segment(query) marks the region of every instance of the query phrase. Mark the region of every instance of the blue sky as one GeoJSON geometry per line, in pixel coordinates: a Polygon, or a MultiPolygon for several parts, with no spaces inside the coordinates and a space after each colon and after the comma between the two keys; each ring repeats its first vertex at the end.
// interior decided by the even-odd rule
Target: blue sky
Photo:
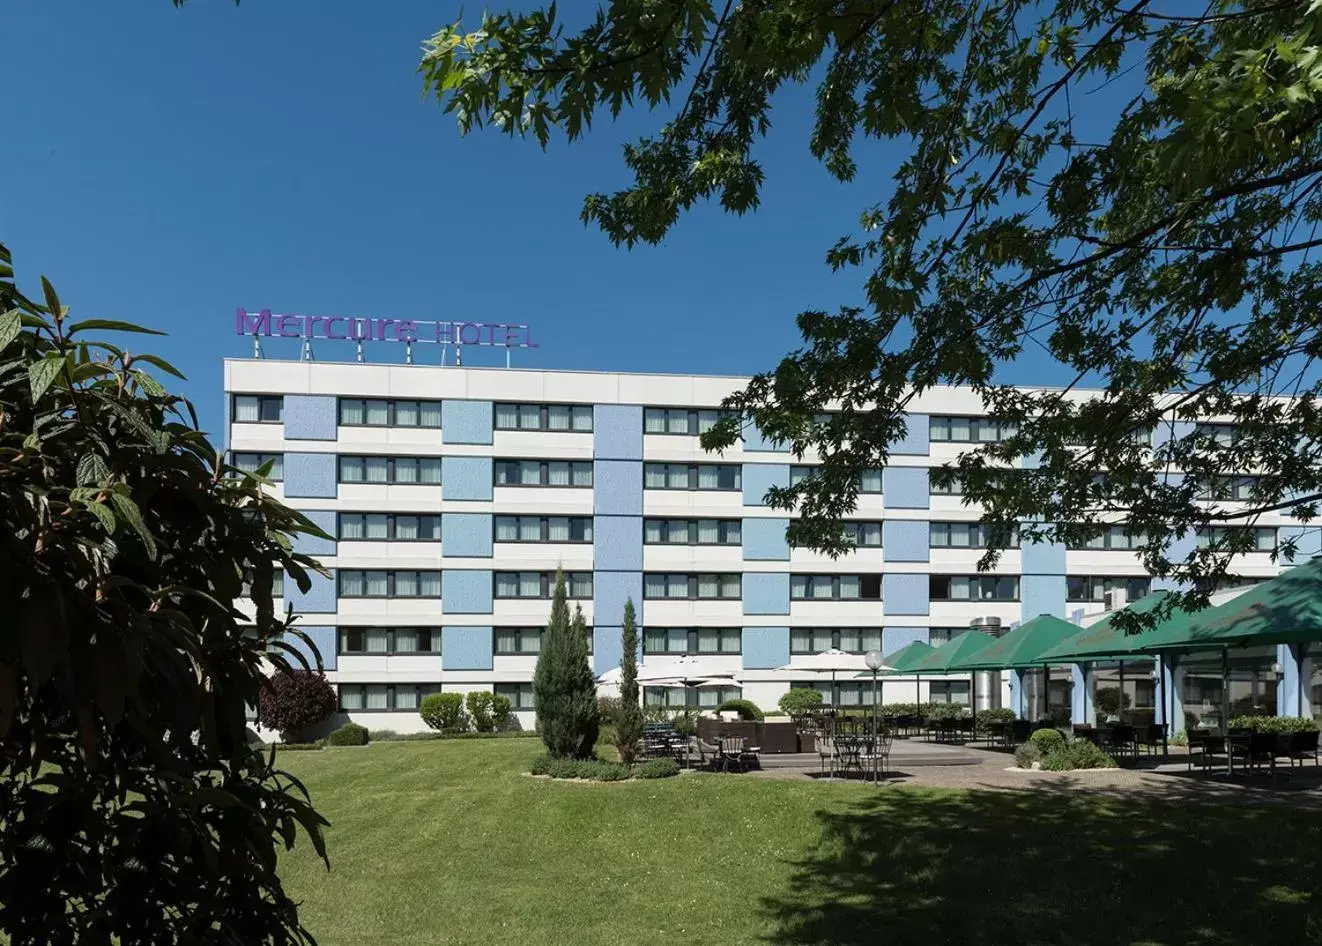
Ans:
{"type": "MultiPolygon", "coordinates": [[[[812,103],[804,91],[786,98],[763,156],[769,179],[758,214],[738,219],[704,207],[686,217],[663,246],[621,250],[577,219],[583,194],[626,184],[619,144],[653,129],[665,116],[642,113],[616,125],[602,122],[585,142],[541,150],[490,131],[460,138],[453,120],[422,94],[416,69],[421,41],[454,16],[459,4],[333,0],[193,0],[178,11],[166,0],[119,3],[10,3],[5,18],[12,89],[0,102],[8,144],[0,153],[0,238],[11,247],[22,286],[35,293],[40,273],[50,277],[76,316],[126,318],[172,333],[147,345],[182,368],[205,427],[214,431],[220,420],[221,357],[248,355],[251,344],[233,334],[235,307],[313,314],[528,322],[542,347],[517,363],[537,367],[723,373],[765,370],[798,342],[792,319],[801,310],[858,302],[861,273],[830,274],[822,255],[886,185],[876,178],[846,186],[833,181],[806,151],[812,103]]],[[[867,142],[861,156],[865,169],[887,166],[884,143],[867,142]]],[[[351,358],[352,350],[323,343],[316,352],[322,360],[351,358]]],[[[268,346],[268,353],[296,356],[294,342],[268,346]]]]}

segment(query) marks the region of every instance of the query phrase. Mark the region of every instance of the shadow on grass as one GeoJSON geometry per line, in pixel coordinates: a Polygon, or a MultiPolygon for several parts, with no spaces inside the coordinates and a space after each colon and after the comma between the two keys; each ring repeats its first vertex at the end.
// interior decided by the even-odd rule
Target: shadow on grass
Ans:
{"type": "Polygon", "coordinates": [[[1317,891],[1321,834],[1316,813],[1290,810],[1123,801],[1087,795],[1004,793],[932,794],[891,790],[842,812],[818,812],[822,839],[794,868],[788,890],[761,903],[774,926],[771,943],[896,946],[1054,944],[1077,946],[1276,946],[1322,941],[1322,894],[1317,891]]]}

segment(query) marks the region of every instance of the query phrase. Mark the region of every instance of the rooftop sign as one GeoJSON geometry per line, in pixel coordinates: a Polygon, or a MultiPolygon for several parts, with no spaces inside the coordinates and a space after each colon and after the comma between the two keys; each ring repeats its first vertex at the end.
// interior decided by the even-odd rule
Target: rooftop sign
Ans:
{"type": "Polygon", "coordinates": [[[295,338],[303,340],[303,357],[311,360],[311,340],[318,339],[353,341],[357,343],[361,361],[364,342],[401,343],[408,346],[410,363],[413,344],[455,345],[458,360],[458,350],[463,346],[493,347],[507,349],[540,347],[531,338],[530,325],[520,324],[462,321],[433,321],[371,317],[323,316],[272,313],[268,308],[253,313],[238,307],[235,322],[236,334],[254,338],[254,354],[261,357],[260,338],[295,338]]]}

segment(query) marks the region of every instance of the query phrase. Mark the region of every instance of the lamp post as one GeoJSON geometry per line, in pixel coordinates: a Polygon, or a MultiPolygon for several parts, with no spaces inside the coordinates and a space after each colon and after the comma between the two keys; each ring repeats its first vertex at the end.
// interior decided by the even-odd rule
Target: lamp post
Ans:
{"type": "Polygon", "coordinates": [[[873,688],[873,748],[873,779],[874,785],[879,782],[878,771],[880,751],[880,736],[878,724],[878,672],[884,666],[882,652],[873,650],[866,653],[864,658],[865,664],[872,674],[873,688]]]}

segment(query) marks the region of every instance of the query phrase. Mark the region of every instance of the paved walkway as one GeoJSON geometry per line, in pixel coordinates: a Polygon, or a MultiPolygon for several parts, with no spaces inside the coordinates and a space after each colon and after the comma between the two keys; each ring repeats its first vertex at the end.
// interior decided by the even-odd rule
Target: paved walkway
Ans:
{"type": "MultiPolygon", "coordinates": [[[[1116,769],[1088,770],[1060,773],[1019,771],[1013,768],[1013,755],[1007,751],[963,746],[935,746],[917,741],[895,742],[884,786],[898,785],[992,791],[1042,791],[1092,794],[1130,799],[1140,797],[1163,800],[1214,803],[1280,804],[1322,810],[1322,768],[1309,764],[1291,769],[1287,766],[1278,767],[1276,775],[1201,775],[1196,768],[1191,774],[1182,756],[1162,765],[1146,759],[1116,769]],[[923,759],[937,760],[939,752],[957,752],[961,760],[949,765],[923,759]]],[[[810,766],[773,765],[747,776],[761,778],[820,778],[815,755],[810,766]]]]}

